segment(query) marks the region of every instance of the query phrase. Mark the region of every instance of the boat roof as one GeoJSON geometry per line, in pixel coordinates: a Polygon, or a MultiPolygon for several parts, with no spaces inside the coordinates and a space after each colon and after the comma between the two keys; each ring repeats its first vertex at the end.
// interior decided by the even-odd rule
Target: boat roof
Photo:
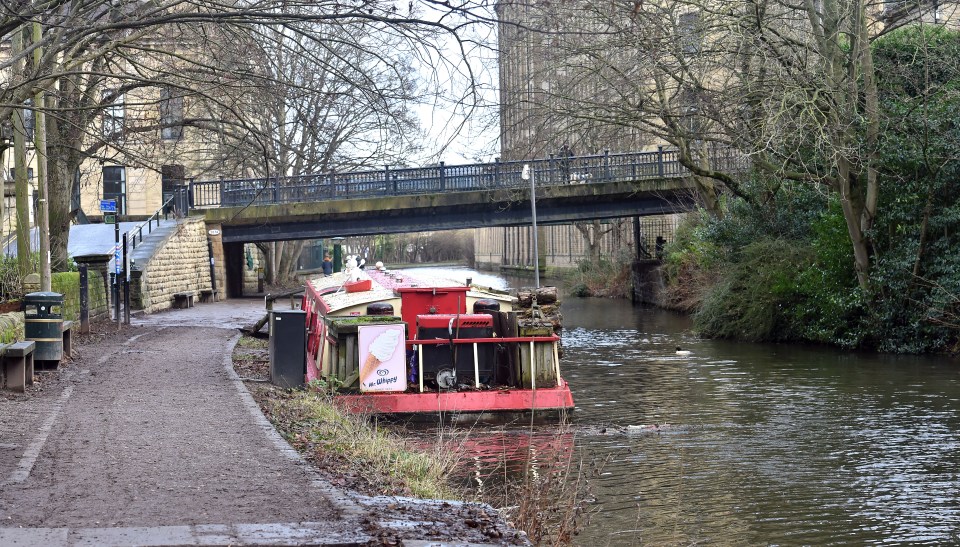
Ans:
{"type": "MultiPolygon", "coordinates": [[[[465,287],[462,282],[450,279],[433,279],[425,281],[406,274],[401,271],[364,270],[361,275],[372,280],[371,290],[349,293],[343,286],[352,279],[348,272],[338,272],[331,275],[311,278],[307,282],[312,288],[315,294],[323,299],[329,310],[337,310],[364,304],[392,299],[398,296],[397,291],[402,288],[431,287],[465,287]]],[[[512,302],[516,299],[504,291],[472,285],[466,294],[471,297],[492,299],[505,302],[512,302]]]]}

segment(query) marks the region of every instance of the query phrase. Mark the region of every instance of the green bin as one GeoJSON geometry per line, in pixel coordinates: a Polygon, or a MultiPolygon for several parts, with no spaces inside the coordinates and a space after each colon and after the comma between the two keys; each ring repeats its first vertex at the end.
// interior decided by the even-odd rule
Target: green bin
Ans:
{"type": "Polygon", "coordinates": [[[60,293],[50,292],[34,292],[24,296],[22,305],[25,315],[24,333],[26,340],[35,341],[34,360],[39,361],[48,361],[59,362],[63,355],[63,336],[62,332],[64,296],[60,293]]]}

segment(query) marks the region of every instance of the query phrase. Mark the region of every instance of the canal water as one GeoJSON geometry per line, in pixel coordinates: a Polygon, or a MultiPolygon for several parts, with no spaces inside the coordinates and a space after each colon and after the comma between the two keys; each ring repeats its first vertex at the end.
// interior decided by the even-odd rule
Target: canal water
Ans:
{"type": "Polygon", "coordinates": [[[690,319],[673,313],[636,307],[623,300],[564,298],[563,372],[571,387],[577,407],[569,429],[560,434],[548,426],[473,427],[464,453],[463,483],[475,490],[489,489],[498,478],[520,473],[530,464],[541,469],[555,459],[543,454],[566,451],[587,481],[589,523],[574,542],[584,546],[727,544],[739,545],[960,544],[960,362],[948,358],[887,356],[807,346],[739,343],[697,339],[691,332],[690,319]],[[691,353],[677,356],[676,346],[691,353]]]}

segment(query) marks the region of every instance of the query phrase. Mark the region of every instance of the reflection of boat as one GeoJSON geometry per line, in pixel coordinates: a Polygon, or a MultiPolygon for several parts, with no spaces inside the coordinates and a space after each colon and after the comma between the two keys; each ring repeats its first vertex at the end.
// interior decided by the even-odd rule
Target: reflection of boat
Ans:
{"type": "Polygon", "coordinates": [[[451,282],[426,284],[405,274],[368,271],[368,289],[352,293],[343,289],[354,278],[347,272],[308,281],[303,304],[308,323],[307,380],[322,378],[342,385],[339,401],[352,411],[397,414],[449,412],[501,412],[572,409],[573,403],[569,388],[560,375],[558,339],[549,323],[519,320],[516,309],[517,299],[501,291],[451,282]]]}

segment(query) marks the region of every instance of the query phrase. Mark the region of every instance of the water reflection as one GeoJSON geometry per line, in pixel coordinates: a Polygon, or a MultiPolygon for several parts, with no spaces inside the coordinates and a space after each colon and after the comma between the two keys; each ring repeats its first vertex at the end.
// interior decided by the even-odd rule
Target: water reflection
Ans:
{"type": "MultiPolygon", "coordinates": [[[[602,464],[602,471],[591,477],[595,514],[577,541],[580,545],[743,544],[960,544],[960,375],[957,361],[936,357],[881,356],[802,346],[744,344],[695,339],[685,316],[638,308],[621,301],[567,298],[562,305],[565,320],[563,369],[577,404],[572,431],[552,450],[602,464]],[[688,357],[675,354],[678,345],[692,351],[688,357]],[[658,429],[626,428],[644,424],[661,424],[658,429]]],[[[538,445],[550,446],[551,428],[504,428],[488,432],[476,427],[475,440],[462,446],[473,465],[462,477],[466,484],[481,485],[487,491],[504,477],[522,472],[525,454],[547,452],[538,445]]]]}

